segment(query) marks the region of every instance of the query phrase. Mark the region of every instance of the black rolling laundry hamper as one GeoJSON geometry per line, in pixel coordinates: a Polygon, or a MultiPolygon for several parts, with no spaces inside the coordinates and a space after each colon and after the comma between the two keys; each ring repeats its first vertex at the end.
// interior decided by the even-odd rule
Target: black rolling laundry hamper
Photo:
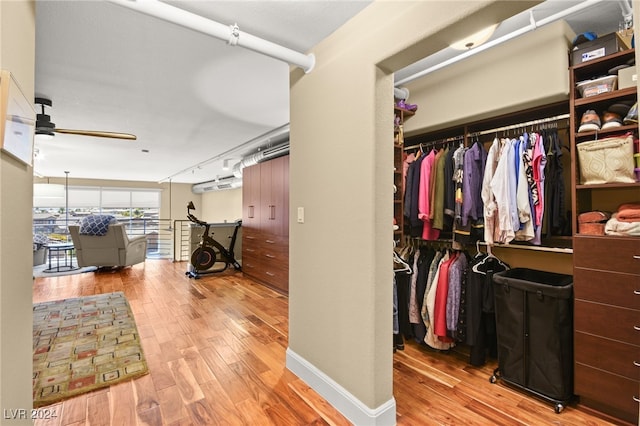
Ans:
{"type": "Polygon", "coordinates": [[[555,404],[555,412],[560,413],[573,397],[573,276],[524,268],[516,268],[497,273],[493,277],[498,349],[498,367],[490,379],[493,384],[500,378],[507,383],[555,404]]]}

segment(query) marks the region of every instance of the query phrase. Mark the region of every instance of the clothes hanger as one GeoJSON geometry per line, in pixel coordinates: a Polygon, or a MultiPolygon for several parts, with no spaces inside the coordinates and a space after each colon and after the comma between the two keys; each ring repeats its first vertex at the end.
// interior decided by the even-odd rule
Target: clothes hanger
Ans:
{"type": "Polygon", "coordinates": [[[394,249],[393,254],[394,262],[402,265],[402,268],[398,269],[394,268],[394,272],[404,272],[411,273],[413,272],[411,266],[407,263],[397,254],[395,250],[394,249]]]}
{"type": "Polygon", "coordinates": [[[487,244],[487,253],[486,257],[479,262],[475,264],[472,268],[473,272],[474,272],[486,275],[486,271],[481,270],[480,267],[486,265],[487,261],[496,262],[502,266],[506,269],[509,269],[509,266],[501,260],[494,255],[491,250],[491,246],[487,244]]]}

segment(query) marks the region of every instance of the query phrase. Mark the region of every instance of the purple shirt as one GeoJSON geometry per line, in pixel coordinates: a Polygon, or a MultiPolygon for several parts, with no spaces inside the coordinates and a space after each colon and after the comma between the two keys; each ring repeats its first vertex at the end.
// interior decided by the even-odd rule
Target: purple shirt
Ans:
{"type": "Polygon", "coordinates": [[[481,195],[483,175],[486,167],[487,151],[481,143],[477,142],[464,153],[463,168],[463,183],[462,187],[463,193],[463,198],[461,224],[465,227],[468,223],[469,219],[476,220],[483,218],[483,203],[481,195]]]}

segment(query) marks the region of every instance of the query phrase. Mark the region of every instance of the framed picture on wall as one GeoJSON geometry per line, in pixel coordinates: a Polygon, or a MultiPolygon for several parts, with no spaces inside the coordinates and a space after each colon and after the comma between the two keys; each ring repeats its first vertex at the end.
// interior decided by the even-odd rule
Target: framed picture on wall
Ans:
{"type": "Polygon", "coordinates": [[[31,166],[33,162],[33,147],[36,117],[35,109],[30,101],[26,98],[14,76],[9,71],[3,70],[0,73],[0,110],[2,114],[0,122],[0,148],[9,154],[28,165],[31,166]]]}

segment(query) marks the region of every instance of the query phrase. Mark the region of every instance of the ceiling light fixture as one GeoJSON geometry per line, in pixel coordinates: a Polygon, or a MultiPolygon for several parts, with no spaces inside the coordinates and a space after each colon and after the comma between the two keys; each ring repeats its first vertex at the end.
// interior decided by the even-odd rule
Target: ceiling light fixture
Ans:
{"type": "Polygon", "coordinates": [[[489,26],[456,42],[450,44],[450,47],[457,50],[469,50],[473,48],[477,47],[488,41],[495,31],[498,25],[499,24],[494,24],[489,26]]]}
{"type": "Polygon", "coordinates": [[[52,132],[45,133],[41,132],[34,134],[35,141],[49,141],[54,139],[54,133],[52,132]]]}
{"type": "Polygon", "coordinates": [[[402,79],[395,81],[394,85],[397,87],[407,84],[420,78],[477,54],[488,49],[509,41],[543,26],[554,22],[593,6],[607,0],[586,0],[545,18],[536,21],[533,15],[533,9],[529,10],[529,14],[530,24],[514,31],[487,42],[478,48],[470,49],[458,55],[415,73],[402,79]]]}

